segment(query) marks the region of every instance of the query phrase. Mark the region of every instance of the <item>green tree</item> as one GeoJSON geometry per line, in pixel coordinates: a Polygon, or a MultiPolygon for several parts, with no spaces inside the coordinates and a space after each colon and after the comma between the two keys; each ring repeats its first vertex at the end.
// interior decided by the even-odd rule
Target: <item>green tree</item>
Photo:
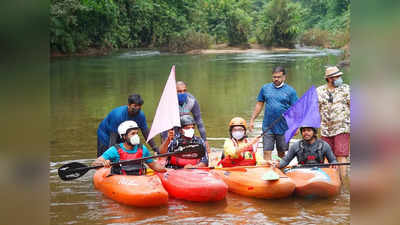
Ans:
{"type": "Polygon", "coordinates": [[[250,32],[250,27],[252,20],[252,18],[243,10],[239,8],[233,8],[227,13],[226,18],[225,24],[226,24],[228,39],[229,45],[233,46],[238,45],[247,44],[248,40],[248,36],[250,32]]]}
{"type": "Polygon", "coordinates": [[[251,1],[247,0],[206,0],[203,5],[204,7],[206,20],[208,25],[208,31],[211,35],[215,36],[217,42],[223,42],[228,41],[228,45],[238,45],[247,44],[249,34],[251,33],[252,17],[250,16],[251,6],[251,1]]]}
{"type": "Polygon", "coordinates": [[[298,35],[304,26],[303,21],[303,17],[305,10],[301,7],[300,3],[294,3],[287,0],[273,0],[265,5],[264,9],[260,13],[260,17],[257,26],[256,34],[258,42],[266,46],[271,46],[294,47],[295,42],[298,35]]]}
{"type": "Polygon", "coordinates": [[[305,23],[305,28],[308,29],[312,28],[316,28],[324,30],[328,30],[335,33],[346,27],[346,23],[349,18],[345,15],[349,8],[350,4],[350,0],[298,0],[304,6],[306,10],[305,23]]]}
{"type": "Polygon", "coordinates": [[[86,32],[89,38],[95,47],[117,47],[113,34],[113,29],[117,24],[119,11],[118,7],[113,0],[80,0],[84,10],[79,11],[77,15],[78,23],[78,33],[86,32]]]}
{"type": "Polygon", "coordinates": [[[118,7],[114,4],[113,0],[54,0],[51,2],[50,13],[50,45],[51,49],[63,52],[70,53],[78,51],[82,51],[90,47],[102,48],[107,47],[112,48],[117,46],[114,41],[115,37],[113,34],[113,30],[117,23],[118,7]]]}
{"type": "Polygon", "coordinates": [[[300,44],[319,46],[327,48],[339,48],[347,45],[350,41],[350,0],[300,0],[307,8],[307,17],[306,15],[307,30],[301,35],[300,44]],[[318,11],[319,6],[323,7],[323,11],[318,11]]]}
{"type": "Polygon", "coordinates": [[[305,28],[307,29],[312,28],[317,24],[324,18],[325,18],[328,12],[328,8],[329,6],[328,1],[330,0],[303,0],[299,1],[305,9],[305,28]]]}
{"type": "Polygon", "coordinates": [[[316,26],[317,27],[322,29],[331,31],[333,33],[342,32],[347,26],[350,20],[350,1],[346,0],[328,0],[328,10],[326,16],[322,18],[316,26]]]}
{"type": "Polygon", "coordinates": [[[80,3],[79,0],[64,0],[66,1],[58,0],[51,1],[50,14],[50,20],[49,24],[50,32],[50,48],[54,51],[58,51],[66,53],[70,53],[74,52],[85,44],[82,44],[83,40],[86,40],[86,44],[89,45],[88,38],[86,34],[77,32],[79,24],[78,25],[77,13],[85,9],[80,3]]]}
{"type": "MultiPolygon", "coordinates": [[[[322,30],[322,34],[329,33],[327,40],[320,43],[332,42],[329,39],[342,39],[333,46],[340,45],[349,39],[350,9],[350,0],[51,0],[50,9],[50,43],[51,51],[60,51],[66,53],[82,52],[89,48],[103,49],[107,50],[121,48],[144,47],[153,47],[161,49],[167,49],[178,52],[182,52],[196,48],[203,48],[208,46],[213,39],[217,43],[227,43],[231,45],[245,45],[249,42],[257,41],[267,46],[278,46],[293,47],[299,32],[308,29],[322,30]]],[[[315,32],[310,32],[308,36],[313,37],[315,32]]]]}

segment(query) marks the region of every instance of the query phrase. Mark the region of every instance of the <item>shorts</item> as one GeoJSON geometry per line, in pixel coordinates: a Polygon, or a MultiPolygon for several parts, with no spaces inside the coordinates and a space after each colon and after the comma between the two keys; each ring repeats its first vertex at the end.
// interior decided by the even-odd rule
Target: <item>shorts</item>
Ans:
{"type": "Polygon", "coordinates": [[[348,133],[343,133],[335,136],[329,137],[327,137],[321,136],[321,139],[325,141],[329,144],[332,149],[333,152],[336,157],[348,157],[350,152],[350,134],[348,133]]]}
{"type": "Polygon", "coordinates": [[[266,151],[273,151],[274,149],[274,145],[276,144],[277,151],[280,152],[284,152],[288,150],[288,143],[286,143],[284,135],[272,134],[265,134],[263,137],[263,150],[266,151]]]}

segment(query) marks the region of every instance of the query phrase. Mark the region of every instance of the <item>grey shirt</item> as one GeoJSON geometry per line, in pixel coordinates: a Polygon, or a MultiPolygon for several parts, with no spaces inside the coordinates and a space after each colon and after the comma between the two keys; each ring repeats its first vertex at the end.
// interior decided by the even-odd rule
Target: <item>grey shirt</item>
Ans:
{"type": "MultiPolygon", "coordinates": [[[[201,115],[200,108],[198,102],[193,95],[187,92],[187,98],[185,102],[182,106],[179,106],[179,108],[180,116],[192,114],[200,134],[201,138],[205,141],[206,141],[206,132],[201,115]]],[[[161,134],[163,140],[164,140],[168,137],[168,132],[166,131],[161,134]]],[[[175,132],[178,133],[178,129],[176,127],[175,132]]]]}
{"type": "Polygon", "coordinates": [[[331,163],[337,163],[336,158],[333,153],[328,143],[320,139],[317,139],[314,143],[310,145],[308,142],[301,140],[297,142],[290,146],[289,150],[285,156],[284,156],[280,162],[279,167],[280,168],[286,167],[295,156],[299,162],[301,158],[300,153],[301,148],[299,143],[303,142],[304,150],[304,152],[308,152],[316,156],[319,145],[319,143],[322,143],[322,147],[321,151],[323,158],[327,158],[330,164],[331,163]]]}
{"type": "Polygon", "coordinates": [[[198,102],[193,95],[187,92],[187,98],[185,103],[181,106],[179,106],[180,116],[186,115],[190,115],[190,113],[192,113],[198,129],[201,137],[205,142],[206,140],[206,133],[204,125],[202,119],[200,109],[198,102]]]}

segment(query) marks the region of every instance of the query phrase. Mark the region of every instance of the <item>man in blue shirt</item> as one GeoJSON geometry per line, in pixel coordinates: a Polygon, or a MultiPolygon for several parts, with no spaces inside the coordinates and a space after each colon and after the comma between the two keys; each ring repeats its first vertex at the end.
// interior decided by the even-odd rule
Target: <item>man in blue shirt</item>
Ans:
{"type": "Polygon", "coordinates": [[[250,121],[249,130],[252,131],[254,127],[254,121],[262,110],[265,102],[264,118],[262,128],[263,132],[267,130],[263,137],[264,160],[271,160],[271,153],[274,148],[275,142],[279,157],[283,157],[288,149],[288,145],[285,141],[284,133],[288,128],[286,121],[281,115],[294,104],[298,99],[295,89],[285,83],[286,77],[286,72],[284,68],[279,66],[274,69],[272,75],[272,83],[265,84],[261,89],[257,98],[257,102],[250,121]]]}
{"type": "MultiPolygon", "coordinates": [[[[107,116],[100,124],[97,131],[98,138],[97,145],[97,157],[101,156],[109,147],[113,145],[122,141],[119,137],[117,130],[118,126],[123,122],[128,120],[132,120],[136,122],[141,130],[143,135],[145,139],[147,139],[149,132],[145,116],[141,108],[144,102],[140,95],[136,94],[133,94],[128,97],[128,105],[121,106],[114,109],[110,112],[107,116]]],[[[153,150],[153,151],[158,152],[158,148],[152,138],[149,142],[149,144],[153,150]]]]}
{"type": "MultiPolygon", "coordinates": [[[[118,126],[118,133],[123,141],[123,143],[117,144],[111,147],[107,150],[91,164],[94,166],[103,165],[101,166],[110,167],[111,162],[117,162],[121,161],[128,160],[138,159],[151,156],[148,150],[145,145],[140,144],[140,139],[138,135],[138,130],[139,128],[136,122],[129,120],[125,121],[118,126]]],[[[113,167],[114,169],[112,173],[120,174],[133,175],[141,175],[145,174],[146,170],[145,166],[143,165],[143,161],[138,161],[140,162],[119,166],[113,167]]],[[[156,161],[152,159],[148,159],[145,161],[148,166],[155,171],[162,172],[166,171],[164,167],[156,161]]]]}

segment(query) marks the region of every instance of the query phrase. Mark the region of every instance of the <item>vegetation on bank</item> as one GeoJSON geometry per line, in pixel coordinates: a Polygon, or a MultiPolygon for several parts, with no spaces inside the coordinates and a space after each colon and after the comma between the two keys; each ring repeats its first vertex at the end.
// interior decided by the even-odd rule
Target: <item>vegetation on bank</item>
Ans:
{"type": "Polygon", "coordinates": [[[155,48],[175,52],[184,52],[194,49],[205,49],[214,44],[226,43],[231,46],[240,46],[247,47],[251,44],[259,44],[269,47],[292,47],[297,43],[324,47],[339,48],[348,44],[350,40],[350,0],[51,0],[50,11],[50,51],[67,54],[84,52],[90,49],[98,49],[104,51],[121,48],[155,48]]]}

